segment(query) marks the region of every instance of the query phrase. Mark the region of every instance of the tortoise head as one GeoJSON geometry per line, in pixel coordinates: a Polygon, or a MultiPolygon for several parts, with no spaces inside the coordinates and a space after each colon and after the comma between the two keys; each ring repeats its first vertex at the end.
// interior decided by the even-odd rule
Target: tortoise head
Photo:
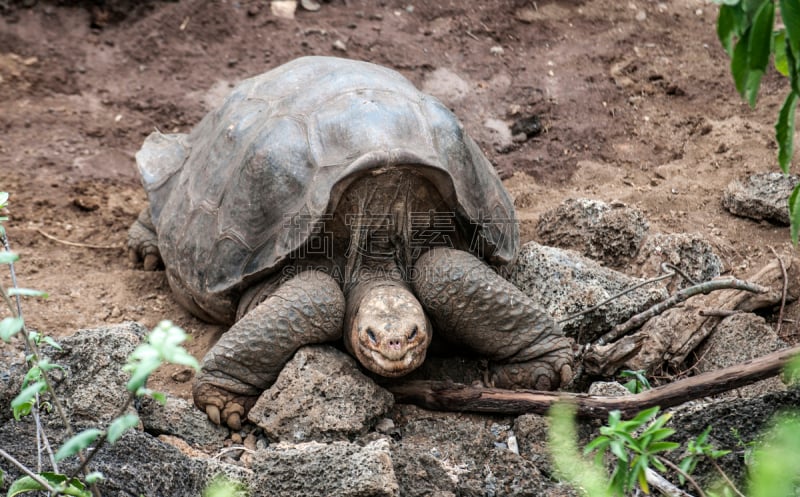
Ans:
{"type": "Polygon", "coordinates": [[[365,367],[375,373],[388,377],[402,376],[412,371],[422,364],[432,337],[432,328],[419,302],[407,286],[401,283],[388,281],[384,282],[368,282],[357,285],[348,297],[344,335],[346,347],[359,361],[365,367]]]}

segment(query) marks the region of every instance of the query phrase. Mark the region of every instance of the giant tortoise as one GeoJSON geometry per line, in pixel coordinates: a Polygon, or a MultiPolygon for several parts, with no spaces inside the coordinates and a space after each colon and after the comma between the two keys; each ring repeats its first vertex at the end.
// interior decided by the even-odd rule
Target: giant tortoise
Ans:
{"type": "Polygon", "coordinates": [[[490,359],[489,379],[497,387],[554,389],[572,377],[572,343],[539,306],[495,271],[514,260],[518,251],[519,234],[512,202],[494,169],[452,113],[436,99],[422,93],[396,71],[368,63],[329,57],[303,57],[238,84],[220,107],[207,115],[189,134],[151,134],[135,157],[150,202],[129,231],[130,255],[150,270],[163,266],[176,299],[200,319],[231,325],[205,357],[193,390],[195,403],[215,422],[237,428],[259,395],[274,382],[283,366],[300,346],[340,340],[366,369],[389,378],[409,373],[423,362],[434,331],[443,339],[490,359]]]}

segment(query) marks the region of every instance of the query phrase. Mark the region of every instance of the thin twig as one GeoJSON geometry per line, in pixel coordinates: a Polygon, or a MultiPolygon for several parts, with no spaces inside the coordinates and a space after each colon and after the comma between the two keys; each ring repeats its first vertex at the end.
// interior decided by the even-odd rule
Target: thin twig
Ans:
{"type": "Polygon", "coordinates": [[[643,281],[618,293],[611,296],[605,300],[589,308],[566,317],[558,321],[559,324],[566,322],[581,316],[592,312],[614,300],[615,300],[639,288],[659,281],[671,278],[676,274],[674,273],[669,273],[647,280],[643,281]]]}
{"type": "Polygon", "coordinates": [[[774,248],[770,246],[770,249],[777,259],[779,263],[782,272],[783,284],[780,309],[779,312],[778,321],[776,325],[775,333],[780,337],[787,295],[788,289],[788,279],[786,267],[781,257],[777,253],[774,248]]]}
{"type": "MultiPolygon", "coordinates": [[[[69,439],[74,436],[74,432],[70,423],[66,415],[66,411],[58,396],[47,372],[42,370],[41,378],[44,382],[56,411],[62,422],[69,439]]],[[[0,282],[0,294],[8,307],[13,317],[22,317],[22,312],[19,293],[16,296],[16,309],[14,306],[4,286],[0,282]]],[[[26,353],[33,354],[37,361],[41,354],[37,344],[31,338],[26,326],[23,321],[23,325],[20,333],[26,346],[26,353]]],[[[9,264],[12,280],[12,284],[14,288],[18,288],[13,263],[9,264]]],[[[3,231],[2,236],[3,248],[9,252],[11,251],[6,234],[3,231]]],[[[90,490],[95,497],[100,497],[100,492],[95,484],[90,484],[90,490]]],[[[80,460],[85,464],[86,458],[81,450],[78,454],[80,460]]],[[[83,473],[85,477],[88,474],[83,463],[83,473]]],[[[38,402],[35,408],[39,409],[38,402]]]]}
{"type": "Polygon", "coordinates": [[[665,262],[661,264],[661,270],[664,274],[641,282],[626,289],[589,308],[566,317],[558,321],[558,324],[563,323],[592,312],[605,305],[641,287],[667,279],[674,277],[677,274],[692,285],[697,284],[686,273],[676,266],[665,262]]]}
{"type": "Polygon", "coordinates": [[[734,309],[705,309],[699,311],[699,315],[705,317],[716,317],[725,318],[734,315],[743,313],[743,311],[734,309]]]}
{"type": "Polygon", "coordinates": [[[675,471],[684,477],[697,491],[700,497],[707,497],[700,486],[689,474],[684,471],[678,466],[671,461],[665,458],[660,456],[656,456],[659,461],[668,466],[675,471]]]}
{"type": "MultiPolygon", "coordinates": [[[[12,287],[16,288],[18,287],[14,265],[15,264],[11,263],[9,265],[12,287]]],[[[16,317],[22,318],[23,316],[21,304],[21,299],[20,295],[15,295],[16,307],[16,317]]],[[[12,252],[6,233],[3,230],[2,235],[2,240],[3,248],[8,252],[12,252]]],[[[9,308],[13,311],[9,303],[9,308]]]]}
{"type": "Polygon", "coordinates": [[[718,472],[723,478],[731,489],[740,497],[746,497],[737,487],[730,479],[723,469],[719,465],[714,458],[708,458],[709,460],[718,472]]]}
{"type": "Polygon", "coordinates": [[[668,480],[658,473],[650,468],[646,468],[645,472],[647,481],[651,486],[659,490],[663,494],[669,497],[692,497],[691,495],[677,487],[668,480]]]}
{"type": "Polygon", "coordinates": [[[734,289],[758,293],[768,293],[770,288],[734,278],[724,278],[705,282],[680,290],[669,298],[632,317],[626,322],[616,326],[597,341],[597,345],[604,345],[613,342],[630,331],[639,327],[651,318],[660,314],[693,296],[709,293],[713,291],[725,289],[734,289]]]}
{"type": "Polygon", "coordinates": [[[95,249],[105,250],[118,249],[123,249],[124,247],[120,245],[99,245],[68,241],[57,238],[54,236],[47,233],[40,228],[36,228],[36,231],[47,238],[61,244],[76,247],[95,249]]]}
{"type": "Polygon", "coordinates": [[[22,472],[31,478],[39,484],[52,495],[55,495],[55,488],[51,486],[48,482],[35,473],[33,472],[11,455],[0,448],[0,456],[8,461],[22,472]]]}
{"type": "MultiPolygon", "coordinates": [[[[56,473],[60,472],[56,461],[54,455],[51,445],[44,429],[41,425],[41,419],[39,415],[39,409],[35,409],[32,414],[37,425],[37,430],[41,435],[41,440],[44,445],[46,451],[51,464],[52,469],[56,473]]],[[[37,406],[39,405],[38,400],[38,393],[37,396],[37,406]]]]}

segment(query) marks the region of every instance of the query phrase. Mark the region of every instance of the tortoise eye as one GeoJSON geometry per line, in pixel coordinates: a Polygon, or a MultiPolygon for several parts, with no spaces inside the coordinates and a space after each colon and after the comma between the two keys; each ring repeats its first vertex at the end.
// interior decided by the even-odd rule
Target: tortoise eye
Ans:
{"type": "Polygon", "coordinates": [[[418,326],[416,325],[415,324],[409,335],[408,336],[408,340],[412,340],[417,336],[418,330],[418,326]]]}
{"type": "Polygon", "coordinates": [[[367,328],[367,335],[371,342],[375,344],[377,344],[377,339],[372,329],[371,328],[367,328]]]}

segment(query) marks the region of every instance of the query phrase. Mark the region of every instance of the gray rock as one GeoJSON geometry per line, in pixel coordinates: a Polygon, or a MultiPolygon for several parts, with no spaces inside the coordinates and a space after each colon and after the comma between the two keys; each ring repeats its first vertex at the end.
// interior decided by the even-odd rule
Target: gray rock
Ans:
{"type": "MultiPolygon", "coordinates": [[[[534,242],[523,245],[517,260],[510,270],[509,280],[535,301],[541,305],[558,321],[587,309],[641,282],[641,280],[602,266],[596,262],[571,251],[540,245],[534,242]]],[[[654,286],[644,286],[610,302],[599,309],[562,323],[562,327],[567,335],[577,337],[581,343],[592,341],[619,323],[623,322],[633,315],[646,309],[667,297],[666,289],[654,286]]]]}
{"type": "Polygon", "coordinates": [[[794,187],[800,183],[800,178],[795,175],[786,175],[776,172],[754,174],[743,180],[734,180],[728,185],[723,193],[722,204],[732,214],[757,220],[764,220],[783,225],[789,225],[788,199],[794,187]]]}
{"type": "Polygon", "coordinates": [[[139,411],[140,418],[146,431],[155,435],[166,434],[180,437],[188,442],[201,445],[220,444],[230,434],[228,429],[214,424],[209,421],[206,415],[196,408],[193,403],[177,397],[167,396],[167,402],[163,406],[151,399],[145,399],[141,404],[139,411]]]}
{"type": "MultiPolygon", "coordinates": [[[[205,463],[188,457],[172,446],[164,443],[145,433],[131,430],[114,444],[105,446],[92,461],[89,469],[102,472],[107,478],[97,486],[104,497],[126,497],[144,495],[153,496],[157,495],[187,497],[200,495],[205,485],[206,477],[205,463]]],[[[11,421],[0,427],[0,446],[30,468],[36,468],[36,441],[34,424],[28,419],[22,422],[11,421]]],[[[64,430],[53,429],[47,432],[51,444],[58,446],[65,436],[64,430]]],[[[77,456],[61,461],[59,470],[69,473],[78,466],[77,456]]],[[[6,485],[10,484],[20,475],[14,466],[3,464],[3,468],[6,472],[6,485]]],[[[7,486],[1,486],[0,490],[7,491],[7,486]]]]}
{"type": "Polygon", "coordinates": [[[28,369],[25,360],[25,355],[18,341],[11,344],[3,344],[0,348],[0,424],[12,418],[12,410],[10,405],[13,400],[21,391],[23,379],[28,369]]]}
{"type": "Polygon", "coordinates": [[[249,414],[249,419],[261,427],[267,436],[276,441],[322,441],[345,440],[366,432],[391,409],[394,399],[391,394],[361,373],[353,359],[348,355],[329,346],[310,346],[299,349],[291,361],[286,365],[273,385],[263,393],[249,414]]]}
{"type": "Polygon", "coordinates": [[[252,468],[254,476],[252,487],[253,497],[278,495],[286,497],[315,495],[337,497],[395,497],[400,495],[390,452],[390,443],[386,440],[377,440],[363,447],[349,442],[335,442],[328,444],[313,442],[294,444],[281,443],[255,452],[253,456],[252,468]]]}
{"type": "Polygon", "coordinates": [[[557,207],[542,214],[537,225],[538,240],[547,245],[574,250],[593,259],[599,260],[610,266],[619,267],[634,257],[649,229],[649,224],[641,211],[619,202],[609,204],[598,200],[580,199],[567,199],[557,207]]]}
{"type": "Polygon", "coordinates": [[[621,383],[614,381],[605,382],[603,381],[598,381],[591,384],[588,391],[588,395],[597,396],[616,397],[630,395],[632,393],[621,383]]]}
{"type": "MultiPolygon", "coordinates": [[[[708,372],[735,365],[766,355],[785,346],[783,342],[763,318],[752,313],[743,313],[730,316],[721,321],[715,328],[713,333],[697,351],[697,356],[701,358],[695,366],[699,372],[708,372]]],[[[767,392],[784,390],[785,386],[779,377],[772,377],[750,385],[722,394],[723,397],[753,397],[767,392]]]]}
{"type": "Polygon", "coordinates": [[[64,371],[54,370],[52,376],[56,378],[55,385],[57,393],[64,401],[65,407],[70,413],[71,418],[76,422],[106,423],[118,414],[128,394],[126,388],[130,375],[122,370],[130,354],[146,335],[148,330],[138,323],[128,322],[123,324],[77,331],[74,335],[58,340],[64,351],[57,351],[51,348],[46,351],[51,357],[51,361],[64,367],[64,371]]]}
{"type": "MultiPolygon", "coordinates": [[[[642,245],[636,259],[635,264],[639,266],[639,276],[646,278],[651,278],[664,273],[660,269],[663,262],[669,263],[677,267],[697,283],[707,281],[717,277],[721,274],[723,267],[720,257],[715,253],[712,245],[700,233],[675,233],[669,234],[657,233],[647,237],[642,245]]],[[[693,284],[678,276],[666,282],[667,288],[672,291],[690,286],[693,284]]]]}
{"type": "Polygon", "coordinates": [[[524,496],[551,495],[547,488],[553,483],[539,472],[537,465],[505,447],[510,432],[507,425],[501,425],[499,419],[489,419],[476,415],[462,414],[458,415],[424,411],[413,406],[402,406],[395,418],[407,420],[400,428],[401,437],[392,450],[395,469],[403,496],[454,495],[483,496],[489,495],[504,496],[524,496]]]}
{"type": "Polygon", "coordinates": [[[513,430],[517,437],[520,454],[527,459],[537,464],[542,470],[553,471],[550,465],[550,457],[548,443],[548,439],[549,423],[547,417],[534,414],[526,414],[516,418],[513,428],[513,430]]]}

